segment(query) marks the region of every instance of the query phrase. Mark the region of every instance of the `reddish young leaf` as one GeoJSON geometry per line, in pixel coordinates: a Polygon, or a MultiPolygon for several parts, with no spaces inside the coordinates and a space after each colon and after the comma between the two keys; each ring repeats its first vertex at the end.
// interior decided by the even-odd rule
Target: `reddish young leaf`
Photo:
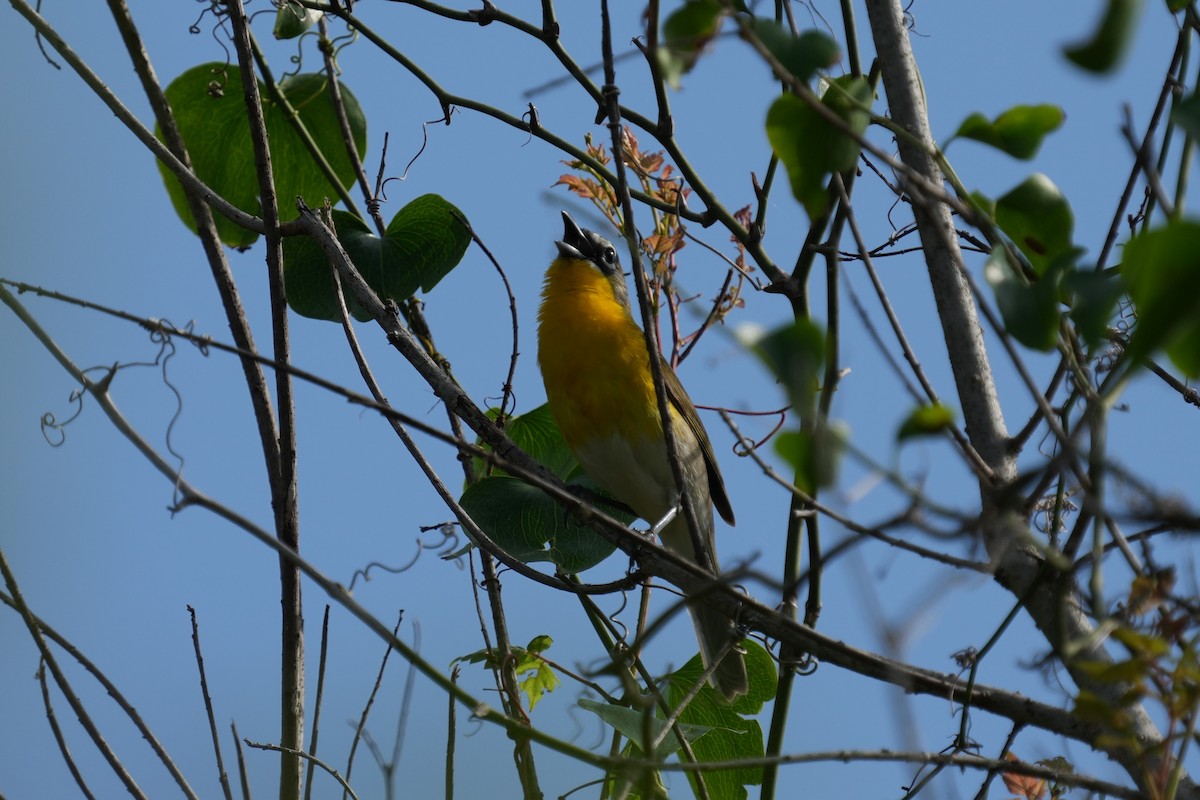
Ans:
{"type": "Polygon", "coordinates": [[[584,180],[576,176],[568,174],[563,174],[555,185],[563,184],[567,186],[569,190],[585,198],[591,198],[593,193],[584,180]]]}
{"type": "MultiPolygon", "coordinates": [[[[1015,773],[1003,772],[1001,776],[1007,790],[1016,797],[1025,800],[1042,800],[1046,793],[1046,785],[1043,779],[1015,773]]],[[[1005,760],[1017,762],[1021,760],[1010,752],[1005,754],[1005,760]]]]}

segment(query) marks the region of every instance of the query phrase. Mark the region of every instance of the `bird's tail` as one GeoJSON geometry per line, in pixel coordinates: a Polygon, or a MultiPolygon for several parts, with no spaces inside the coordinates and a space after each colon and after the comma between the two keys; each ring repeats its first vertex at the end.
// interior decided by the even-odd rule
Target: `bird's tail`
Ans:
{"type": "Polygon", "coordinates": [[[748,679],[744,657],[737,644],[728,646],[734,635],[730,619],[717,611],[702,605],[689,603],[689,611],[692,618],[700,645],[702,660],[707,668],[724,651],[724,656],[710,677],[710,682],[729,702],[748,692],[748,679]]]}
{"type": "MultiPolygon", "coordinates": [[[[748,692],[748,679],[743,654],[737,645],[728,646],[734,636],[731,619],[693,598],[687,606],[695,627],[702,659],[706,668],[715,662],[718,656],[724,655],[710,677],[710,682],[729,702],[748,692]]],[[[691,535],[683,515],[679,514],[660,531],[661,541],[670,549],[692,561],[697,561],[691,535]]],[[[712,507],[706,495],[694,504],[698,513],[701,529],[707,531],[708,555],[713,567],[717,569],[715,549],[712,545],[713,533],[712,507]]]]}

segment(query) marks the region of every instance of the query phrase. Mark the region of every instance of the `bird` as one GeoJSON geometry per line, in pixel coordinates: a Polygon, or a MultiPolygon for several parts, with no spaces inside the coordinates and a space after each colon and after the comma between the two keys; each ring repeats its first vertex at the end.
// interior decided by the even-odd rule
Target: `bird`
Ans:
{"type": "MultiPolygon", "coordinates": [[[[538,317],[538,360],[550,409],[570,450],[586,472],[597,484],[649,523],[665,521],[658,534],[665,547],[695,563],[705,563],[697,555],[685,515],[679,512],[680,495],[672,474],[645,338],[633,316],[623,271],[614,245],[598,233],[581,228],[563,211],[564,237],[555,243],[558,253],[546,271],[538,317]]],[[[712,569],[718,570],[714,542],[714,508],[732,526],[735,518],[708,435],[681,382],[660,354],[656,352],[669,401],[669,412],[687,494],[696,515],[700,540],[712,569]]],[[[729,703],[748,691],[748,680],[742,649],[727,646],[734,635],[730,618],[696,600],[687,602],[706,668],[725,652],[709,681],[729,703]]]]}

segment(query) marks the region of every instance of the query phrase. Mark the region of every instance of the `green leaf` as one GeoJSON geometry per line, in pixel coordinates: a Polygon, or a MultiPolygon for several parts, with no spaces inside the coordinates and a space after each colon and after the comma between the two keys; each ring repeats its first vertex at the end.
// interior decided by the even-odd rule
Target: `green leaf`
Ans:
{"type": "Polygon", "coordinates": [[[805,418],[814,407],[816,392],[821,378],[825,354],[825,334],[811,319],[802,318],[765,335],[753,345],[753,350],[782,385],[793,408],[805,418]]]}
{"type": "Polygon", "coordinates": [[[1055,261],[1072,249],[1071,239],[1074,222],[1073,213],[1067,200],[1049,178],[1041,174],[1034,174],[996,201],[995,218],[998,225],[1022,251],[1038,275],[1044,275],[1055,261]]]}
{"type": "Polygon", "coordinates": [[[794,469],[794,481],[799,489],[811,495],[819,488],[832,485],[835,481],[842,453],[849,436],[848,428],[843,424],[828,421],[818,425],[814,430],[783,431],[775,437],[774,446],[777,454],[794,469]]]}
{"type": "MultiPolygon", "coordinates": [[[[587,698],[581,698],[578,702],[579,706],[597,715],[607,724],[619,732],[636,747],[640,748],[645,740],[647,724],[650,728],[652,738],[664,737],[653,753],[656,760],[664,760],[682,747],[674,732],[669,729],[662,733],[667,726],[665,720],[657,717],[647,720],[644,712],[628,707],[594,701],[587,698]]],[[[707,726],[686,723],[681,721],[678,727],[684,738],[689,744],[693,745],[713,729],[707,726]]]]}
{"type": "Polygon", "coordinates": [[[719,0],[688,0],[664,20],[657,55],[661,72],[665,81],[673,88],[679,89],[681,77],[692,69],[707,45],[717,35],[728,12],[726,5],[719,0]]]}
{"type": "Polygon", "coordinates": [[[531,653],[539,654],[545,652],[553,643],[552,637],[545,635],[540,635],[533,638],[525,648],[531,653]]]}
{"type": "Polygon", "coordinates": [[[532,712],[540,700],[554,690],[560,685],[560,680],[549,664],[537,655],[549,648],[552,641],[548,635],[536,638],[531,644],[536,643],[539,648],[514,649],[514,655],[518,656],[514,667],[518,688],[526,697],[529,709],[532,712]]]}
{"type": "Polygon", "coordinates": [[[808,82],[818,70],[831,67],[841,59],[840,47],[835,40],[820,31],[807,30],[794,37],[789,30],[773,20],[765,18],[755,18],[748,23],[752,31],[782,66],[801,82],[808,82]]]}
{"type": "Polygon", "coordinates": [[[1073,270],[1065,276],[1063,287],[1067,294],[1070,307],[1069,314],[1086,346],[1090,348],[1107,341],[1109,324],[1112,319],[1119,299],[1125,290],[1118,272],[1097,272],[1093,270],[1073,270]]]}
{"type": "MultiPolygon", "coordinates": [[[[526,695],[529,710],[532,711],[543,697],[557,688],[561,682],[549,664],[537,655],[549,649],[553,642],[552,638],[545,634],[534,638],[526,648],[512,647],[513,668],[518,680],[518,689],[526,695]]],[[[463,662],[473,664],[482,663],[489,669],[498,669],[500,665],[494,650],[480,650],[455,659],[452,663],[463,662]]]]}
{"type": "MultiPolygon", "coordinates": [[[[1111,727],[1120,733],[1129,732],[1131,725],[1131,721],[1128,711],[1123,708],[1115,708],[1109,699],[1085,689],[1080,689],[1074,701],[1073,715],[1086,722],[1097,723],[1106,727],[1111,727]]],[[[1127,746],[1132,743],[1125,737],[1119,735],[1108,739],[1112,743],[1127,746]]]]}
{"type": "MultiPolygon", "coordinates": [[[[568,573],[581,572],[601,562],[614,551],[615,547],[588,527],[580,525],[547,494],[495,468],[489,476],[465,488],[460,502],[486,533],[512,555],[525,562],[551,561],[568,573]]],[[[544,466],[554,475],[590,498],[608,497],[581,468],[569,449],[547,403],[510,420],[505,430],[514,443],[544,466]]],[[[622,509],[600,503],[601,510],[628,525],[636,518],[622,509]]],[[[475,458],[476,474],[485,474],[485,462],[475,458]]],[[[495,418],[494,410],[488,414],[495,418]]]]}
{"type": "Polygon", "coordinates": [[[1121,270],[1137,310],[1137,322],[1125,353],[1132,359],[1141,360],[1160,348],[1165,348],[1173,363],[1189,378],[1200,378],[1200,275],[1200,223],[1193,221],[1173,221],[1164,226],[1139,235],[1126,244],[1121,270]]]}
{"type": "MultiPolygon", "coordinates": [[[[389,224],[382,239],[373,234],[364,222],[349,213],[335,210],[333,216],[338,238],[362,276],[383,300],[404,301],[419,289],[428,292],[460,261],[470,242],[470,236],[460,219],[461,212],[440,196],[428,194],[416,198],[398,212],[389,224]]],[[[290,237],[284,241],[286,290],[289,304],[296,313],[311,318],[340,321],[329,265],[323,250],[310,237],[290,237]]],[[[367,320],[371,317],[358,303],[350,292],[343,287],[343,294],[349,311],[357,320],[367,320]]]]}
{"type": "Polygon", "coordinates": [[[1194,92],[1178,102],[1172,112],[1172,120],[1193,139],[1200,141],[1200,95],[1194,92]]]}
{"type": "Polygon", "coordinates": [[[1141,0],[1108,0],[1104,13],[1096,29],[1088,40],[1064,48],[1064,55],[1079,67],[1095,73],[1105,73],[1110,71],[1120,62],[1134,37],[1142,6],[1141,0]]]}
{"type": "Polygon", "coordinates": [[[276,16],[275,26],[273,31],[275,38],[281,40],[294,38],[299,36],[316,24],[322,16],[323,12],[303,6],[296,0],[283,0],[279,5],[276,16]]]}
{"type": "Polygon", "coordinates": [[[1175,340],[1167,345],[1166,351],[1173,364],[1177,367],[1190,379],[1200,378],[1200,320],[1193,320],[1191,324],[1185,325],[1175,340]]]}
{"type": "MultiPolygon", "coordinates": [[[[774,698],[777,686],[777,674],[774,661],[761,646],[747,639],[743,644],[750,690],[731,704],[727,703],[708,685],[702,686],[698,694],[683,711],[680,718],[682,722],[711,728],[711,732],[693,744],[693,750],[699,763],[761,758],[765,751],[761,727],[752,717],[760,713],[765,703],[774,698]]],[[[711,798],[746,798],[745,786],[762,784],[762,767],[745,767],[705,773],[705,782],[711,798]]],[[[697,684],[704,670],[698,653],[682,667],[667,677],[666,696],[671,707],[678,706],[697,684]]]]}
{"type": "MultiPolygon", "coordinates": [[[[824,181],[831,173],[849,170],[855,166],[860,149],[858,142],[826,120],[804,100],[796,95],[781,95],[772,104],[766,117],[766,132],[773,151],[785,165],[793,194],[804,206],[811,220],[820,217],[828,208],[829,200],[824,181]]],[[[862,78],[843,77],[831,80],[821,102],[839,116],[851,130],[860,135],[864,132],[870,118],[868,109],[872,98],[871,86],[862,78]]]]}
{"type": "Polygon", "coordinates": [[[954,425],[955,415],[952,409],[939,403],[919,406],[908,415],[897,432],[897,441],[903,441],[910,438],[934,435],[954,425]]]}
{"type": "Polygon", "coordinates": [[[954,136],[983,142],[1019,159],[1029,159],[1036,155],[1046,135],[1058,129],[1066,117],[1060,107],[1048,104],[1015,106],[990,121],[982,113],[973,113],[961,124],[954,136]]]}
{"type": "Polygon", "coordinates": [[[1170,711],[1181,719],[1192,713],[1200,696],[1200,665],[1193,642],[1185,646],[1170,676],[1170,711]]]}
{"type": "Polygon", "coordinates": [[[1093,661],[1080,659],[1075,662],[1076,666],[1091,677],[1095,681],[1102,684],[1137,683],[1147,676],[1149,665],[1145,660],[1136,658],[1122,661],[1093,661]]]}
{"type": "MultiPolygon", "coordinates": [[[[517,446],[544,466],[554,475],[565,482],[581,472],[579,465],[566,443],[548,404],[542,405],[509,420],[505,428],[506,434],[517,446]]],[[[476,456],[474,463],[476,475],[487,475],[487,464],[476,456]]],[[[491,474],[501,475],[508,474],[496,467],[491,474]]],[[[495,422],[496,410],[490,409],[488,414],[495,422]]],[[[487,446],[478,439],[476,445],[487,446]]]]}
{"type": "Polygon", "coordinates": [[[1057,273],[1046,276],[1031,284],[1022,277],[1003,245],[994,248],[985,266],[985,278],[992,287],[1008,333],[1024,345],[1036,350],[1048,351],[1054,348],[1057,342],[1060,313],[1058,307],[1057,273]]]}
{"type": "Polygon", "coordinates": [[[1172,650],[1171,644],[1163,637],[1141,632],[1126,625],[1118,625],[1113,632],[1113,638],[1120,642],[1127,648],[1137,655],[1152,659],[1158,659],[1167,656],[1172,650]]]}
{"type": "MultiPolygon", "coordinates": [[[[775,661],[759,643],[748,639],[742,642],[748,680],[748,692],[730,703],[707,683],[701,687],[700,694],[710,698],[719,708],[732,710],[737,714],[749,717],[757,715],[763,709],[764,705],[776,696],[778,674],[775,661]]],[[[682,666],[666,677],[672,686],[680,690],[679,699],[687,694],[703,675],[704,669],[701,654],[697,653],[682,666]]]]}
{"type": "Polygon", "coordinates": [[[996,205],[994,200],[978,191],[972,191],[969,196],[971,203],[985,218],[994,222],[995,218],[996,205]]]}
{"type": "MultiPolygon", "coordinates": [[[[866,79],[845,76],[826,80],[822,103],[832,109],[846,124],[851,131],[860,136],[864,133],[870,121],[870,108],[874,95],[872,87],[866,79]]],[[[829,126],[829,131],[833,134],[829,156],[829,172],[847,172],[856,166],[861,147],[855,139],[829,126]]]]}
{"type": "MultiPolygon", "coordinates": [[[[586,526],[580,524],[547,494],[517,478],[493,474],[465,488],[459,502],[484,532],[512,556],[524,562],[553,562],[565,573],[578,573],[599,564],[616,549],[613,545],[586,526]]],[[[598,487],[586,476],[580,475],[571,483],[600,494],[598,487]]],[[[628,524],[634,520],[634,516],[613,508],[605,508],[607,514],[628,524]]]]}
{"type": "MultiPolygon", "coordinates": [[[[165,93],[199,178],[220,195],[247,213],[261,216],[260,196],[244,98],[236,67],[220,62],[195,66],[171,82],[165,93]]],[[[282,108],[270,98],[261,82],[259,88],[269,141],[281,220],[289,220],[299,216],[293,199],[302,195],[311,207],[319,207],[327,197],[337,198],[337,189],[329,184],[282,108]]],[[[328,160],[342,187],[348,187],[355,178],[324,74],[291,75],[278,86],[328,160]]],[[[366,120],[354,95],[343,82],[341,92],[358,152],[366,152],[366,120]]],[[[191,230],[196,230],[182,185],[160,162],[159,169],[176,212],[191,230]]],[[[245,249],[258,237],[217,214],[215,224],[224,244],[245,249]]]]}

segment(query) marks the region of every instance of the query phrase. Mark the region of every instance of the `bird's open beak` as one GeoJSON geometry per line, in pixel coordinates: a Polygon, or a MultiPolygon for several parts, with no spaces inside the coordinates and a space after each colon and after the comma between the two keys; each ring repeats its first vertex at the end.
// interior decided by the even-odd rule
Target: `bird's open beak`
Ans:
{"type": "Polygon", "coordinates": [[[563,239],[555,243],[561,256],[568,258],[586,259],[583,250],[588,245],[582,230],[569,215],[567,212],[563,211],[564,232],[563,239]]]}

